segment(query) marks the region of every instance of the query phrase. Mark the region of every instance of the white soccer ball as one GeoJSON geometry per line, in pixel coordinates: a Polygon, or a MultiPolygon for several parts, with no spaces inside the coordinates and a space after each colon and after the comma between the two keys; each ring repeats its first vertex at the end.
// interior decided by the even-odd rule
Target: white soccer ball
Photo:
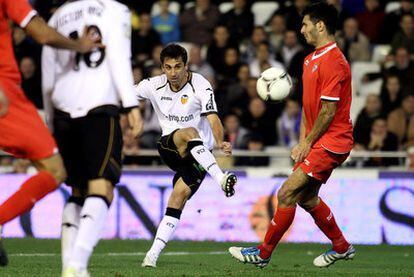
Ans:
{"type": "Polygon", "coordinates": [[[272,67],[262,72],[262,73],[256,84],[257,91],[260,98],[265,101],[280,101],[286,98],[289,94],[291,90],[292,86],[292,81],[290,76],[285,70],[278,68],[272,67]]]}

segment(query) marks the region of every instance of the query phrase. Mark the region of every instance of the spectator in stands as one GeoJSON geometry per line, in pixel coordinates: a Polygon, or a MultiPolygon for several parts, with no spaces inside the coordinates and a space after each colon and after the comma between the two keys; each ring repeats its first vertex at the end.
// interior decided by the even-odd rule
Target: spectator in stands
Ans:
{"type": "Polygon", "coordinates": [[[414,16],[410,14],[406,14],[401,17],[400,25],[401,29],[401,31],[399,32],[394,36],[391,44],[392,48],[392,53],[395,53],[395,50],[400,47],[405,47],[408,51],[410,55],[410,59],[414,62],[414,16]]]}
{"type": "Polygon", "coordinates": [[[9,173],[16,174],[27,174],[28,172],[29,166],[30,168],[31,163],[29,160],[25,159],[14,159],[12,165],[12,171],[9,173]]]}
{"type": "Polygon", "coordinates": [[[149,14],[144,13],[139,16],[139,29],[132,31],[131,39],[132,47],[132,55],[134,60],[139,63],[143,62],[150,58],[154,47],[157,45],[161,44],[161,40],[159,34],[152,28],[151,19],[149,14]]]}
{"type": "Polygon", "coordinates": [[[195,6],[188,9],[183,12],[180,17],[180,25],[182,33],[182,39],[187,42],[191,42],[200,45],[200,46],[211,43],[212,39],[212,35],[214,28],[217,24],[219,19],[220,14],[216,6],[210,3],[210,0],[196,0],[195,6]]]}
{"type": "Polygon", "coordinates": [[[250,63],[252,62],[256,55],[256,49],[260,43],[268,41],[267,34],[263,26],[255,26],[252,33],[251,38],[247,41],[246,41],[245,45],[242,45],[241,49],[243,48],[242,54],[242,58],[243,62],[250,63]]]}
{"type": "Polygon", "coordinates": [[[220,24],[225,25],[229,31],[231,38],[235,41],[239,43],[251,35],[254,24],[254,16],[250,9],[250,6],[247,5],[246,0],[233,0],[234,8],[224,14],[220,18],[220,24]]]}
{"type": "Polygon", "coordinates": [[[409,147],[414,145],[414,95],[410,94],[405,94],[403,98],[401,107],[396,109],[389,114],[387,120],[387,124],[389,131],[395,134],[398,138],[398,140],[401,145],[403,149],[408,149],[409,147]]]}
{"type": "Polygon", "coordinates": [[[189,52],[189,56],[188,67],[191,71],[196,72],[200,74],[204,77],[211,83],[215,83],[214,76],[214,71],[210,64],[203,59],[201,55],[201,48],[197,45],[192,45],[189,52]]]}
{"type": "Polygon", "coordinates": [[[282,7],[281,11],[276,11],[278,14],[279,12],[285,16],[287,25],[287,29],[291,30],[295,30],[298,34],[300,31],[302,24],[302,13],[305,8],[309,3],[311,1],[307,0],[294,0],[292,5],[286,7],[282,7]]]}
{"type": "Polygon", "coordinates": [[[227,88],[226,95],[226,99],[225,101],[228,105],[229,109],[234,113],[240,116],[242,112],[242,108],[246,100],[247,96],[247,88],[250,75],[249,65],[245,64],[241,64],[238,69],[237,80],[231,84],[227,88]]]}
{"type": "Polygon", "coordinates": [[[160,44],[156,45],[152,48],[151,57],[144,61],[143,65],[144,69],[144,74],[145,76],[149,76],[151,75],[151,71],[154,67],[159,68],[161,68],[161,62],[159,56],[163,48],[164,47],[160,44]]]}
{"type": "Polygon", "coordinates": [[[382,108],[384,116],[388,116],[388,114],[397,108],[401,107],[402,96],[402,92],[399,77],[395,75],[390,75],[385,78],[385,79],[383,87],[381,91],[380,96],[382,104],[382,108]]]}
{"type": "Polygon", "coordinates": [[[28,98],[33,102],[37,109],[43,109],[43,100],[42,95],[40,75],[36,64],[32,57],[26,56],[20,60],[19,68],[22,76],[21,86],[27,98],[28,98]]]}
{"type": "Polygon", "coordinates": [[[37,65],[40,65],[41,46],[33,41],[33,39],[26,35],[26,34],[23,29],[17,26],[15,26],[12,31],[13,39],[13,47],[16,59],[18,62],[24,57],[32,57],[37,65]]]}
{"type": "Polygon", "coordinates": [[[234,113],[230,113],[225,117],[224,122],[224,139],[225,141],[229,141],[232,145],[233,149],[246,149],[249,132],[246,128],[240,126],[240,121],[239,117],[235,114],[234,113]]]}
{"type": "Polygon", "coordinates": [[[395,34],[399,31],[400,31],[400,25],[401,19],[403,15],[408,14],[414,15],[414,1],[412,0],[403,0],[401,1],[400,2],[400,8],[397,10],[392,12],[385,15],[384,23],[383,27],[381,31],[382,37],[382,43],[389,44],[390,44],[395,34]]]}
{"type": "Polygon", "coordinates": [[[350,17],[349,13],[345,10],[343,8],[341,4],[341,0],[327,0],[327,3],[332,5],[337,9],[338,13],[337,30],[342,30],[345,20],[350,17]]]}
{"type": "Polygon", "coordinates": [[[385,16],[384,12],[381,8],[379,0],[365,0],[365,11],[360,13],[355,16],[359,24],[360,30],[367,36],[371,43],[377,43],[380,41],[380,37],[381,29],[383,25],[384,17],[385,16]]]}
{"type": "Polygon", "coordinates": [[[143,76],[143,70],[141,66],[139,65],[133,65],[132,71],[133,71],[134,84],[138,84],[143,78],[144,74],[143,76]]]}
{"type": "Polygon", "coordinates": [[[255,59],[252,60],[250,64],[250,73],[252,77],[260,77],[260,74],[265,70],[271,67],[275,67],[283,69],[285,68],[283,64],[275,60],[274,57],[270,52],[269,45],[269,43],[265,42],[261,42],[257,45],[256,50],[256,55],[255,59]]]}
{"type": "Polygon", "coordinates": [[[268,111],[267,111],[265,103],[259,98],[254,98],[250,100],[248,107],[248,111],[242,114],[241,123],[242,121],[242,126],[246,127],[249,131],[262,137],[265,145],[272,145],[276,144],[276,129],[274,121],[270,120],[268,111]]]}
{"type": "Polygon", "coordinates": [[[341,49],[348,61],[351,63],[355,61],[370,61],[370,43],[368,39],[364,34],[359,31],[358,21],[352,17],[345,20],[343,30],[338,33],[337,37],[337,41],[338,45],[341,49]]]}
{"type": "Polygon", "coordinates": [[[169,0],[160,0],[159,2],[160,10],[160,14],[152,17],[152,24],[155,30],[159,33],[162,44],[165,45],[172,42],[178,42],[180,39],[180,29],[178,17],[177,15],[169,11],[169,0]]]}
{"type": "Polygon", "coordinates": [[[299,103],[295,100],[291,99],[287,99],[286,103],[281,116],[277,121],[278,134],[279,138],[278,145],[283,146],[292,147],[297,144],[298,144],[299,140],[301,114],[299,103]]]}
{"type": "Polygon", "coordinates": [[[358,115],[357,118],[354,129],[354,141],[357,149],[363,146],[368,144],[370,137],[370,132],[374,121],[382,116],[381,110],[382,106],[379,96],[373,94],[369,94],[366,98],[365,106],[358,115]]]}
{"type": "Polygon", "coordinates": [[[401,82],[403,93],[414,93],[414,62],[410,60],[410,56],[406,47],[400,47],[396,49],[394,58],[395,64],[385,71],[385,76],[391,75],[395,75],[399,76],[401,82]]]}
{"type": "Polygon", "coordinates": [[[278,53],[281,49],[283,45],[284,38],[286,30],[286,21],[283,15],[281,14],[275,14],[271,17],[270,24],[270,31],[268,34],[270,44],[275,53],[278,53]]]}
{"type": "Polygon", "coordinates": [[[213,42],[208,46],[207,53],[207,61],[213,68],[217,73],[224,65],[224,58],[226,49],[230,47],[237,48],[238,50],[238,45],[230,40],[230,36],[227,27],[223,25],[219,25],[214,28],[213,42]]]}
{"type": "MultiPolygon", "coordinates": [[[[369,151],[397,151],[399,147],[398,139],[396,135],[392,133],[387,130],[387,123],[386,119],[380,117],[374,120],[369,136],[370,136],[368,143],[365,145],[365,149],[369,151]]],[[[377,167],[394,165],[398,165],[399,162],[397,158],[390,158],[374,157],[367,160],[364,164],[364,166],[373,166],[377,167]]]]}
{"type": "MultiPolygon", "coordinates": [[[[286,68],[290,67],[292,61],[296,55],[301,55],[301,52],[303,52],[303,46],[299,43],[297,34],[294,30],[289,30],[285,32],[284,38],[283,45],[280,51],[278,52],[276,56],[278,60],[279,60],[283,63],[286,68]]],[[[300,66],[303,66],[303,61],[304,60],[300,61],[300,66]]]]}
{"type": "MultiPolygon", "coordinates": [[[[241,166],[268,166],[269,164],[269,157],[267,156],[263,157],[248,156],[244,157],[239,157],[236,161],[236,165],[241,166]]],[[[256,133],[252,133],[252,134],[248,136],[247,145],[247,150],[254,151],[264,151],[265,146],[264,143],[264,139],[262,135],[256,133]]]]}
{"type": "Polygon", "coordinates": [[[218,70],[217,74],[218,74],[217,78],[221,85],[227,85],[237,80],[237,75],[238,69],[240,65],[240,59],[238,49],[230,47],[226,49],[224,59],[224,66],[218,70]]]}

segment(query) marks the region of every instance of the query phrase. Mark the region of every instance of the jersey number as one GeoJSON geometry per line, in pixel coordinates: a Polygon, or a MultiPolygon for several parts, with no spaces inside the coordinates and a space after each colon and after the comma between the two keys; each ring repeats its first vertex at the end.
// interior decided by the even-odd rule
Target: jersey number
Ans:
{"type": "MultiPolygon", "coordinates": [[[[79,64],[82,58],[88,68],[95,68],[99,66],[103,61],[105,57],[105,50],[104,48],[100,48],[84,54],[77,52],[75,58],[75,64],[73,69],[76,71],[80,70],[79,69],[79,64]]],[[[95,25],[89,25],[86,31],[88,36],[93,38],[98,42],[102,42],[102,37],[100,29],[95,25]]],[[[78,39],[79,35],[77,31],[74,31],[69,34],[70,39],[78,39]]]]}

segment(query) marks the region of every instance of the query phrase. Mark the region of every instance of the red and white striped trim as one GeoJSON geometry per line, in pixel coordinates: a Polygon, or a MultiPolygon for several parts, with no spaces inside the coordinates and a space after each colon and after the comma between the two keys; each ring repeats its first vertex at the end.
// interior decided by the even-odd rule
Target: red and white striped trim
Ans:
{"type": "Polygon", "coordinates": [[[31,10],[26,16],[20,23],[20,26],[21,28],[25,28],[32,18],[37,15],[37,12],[35,10],[31,10]]]}

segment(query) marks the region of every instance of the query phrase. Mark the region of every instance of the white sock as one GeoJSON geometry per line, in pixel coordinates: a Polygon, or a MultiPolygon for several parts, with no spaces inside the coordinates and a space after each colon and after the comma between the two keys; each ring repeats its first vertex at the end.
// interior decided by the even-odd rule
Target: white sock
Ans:
{"type": "MultiPolygon", "coordinates": [[[[191,154],[194,158],[209,174],[212,177],[220,184],[224,174],[223,172],[218,165],[212,153],[202,144],[193,147],[190,151],[191,154]]],[[[189,141],[189,143],[198,141],[202,141],[199,139],[194,139],[189,141]]]]}
{"type": "Polygon", "coordinates": [[[62,265],[63,271],[67,267],[68,263],[76,237],[78,233],[79,224],[80,218],[80,214],[82,207],[76,203],[72,202],[69,202],[65,205],[62,216],[61,239],[61,251],[62,265]]]}
{"type": "Polygon", "coordinates": [[[69,261],[68,266],[73,267],[78,270],[83,270],[87,268],[88,262],[94,248],[99,241],[101,232],[106,221],[106,219],[109,208],[106,202],[101,197],[89,196],[86,199],[80,215],[80,221],[78,233],[69,261]]]}
{"type": "Polygon", "coordinates": [[[164,248],[172,236],[179,222],[179,219],[171,216],[165,215],[161,221],[158,227],[156,235],[154,239],[154,241],[149,251],[157,257],[158,257],[161,252],[164,248]]]}

